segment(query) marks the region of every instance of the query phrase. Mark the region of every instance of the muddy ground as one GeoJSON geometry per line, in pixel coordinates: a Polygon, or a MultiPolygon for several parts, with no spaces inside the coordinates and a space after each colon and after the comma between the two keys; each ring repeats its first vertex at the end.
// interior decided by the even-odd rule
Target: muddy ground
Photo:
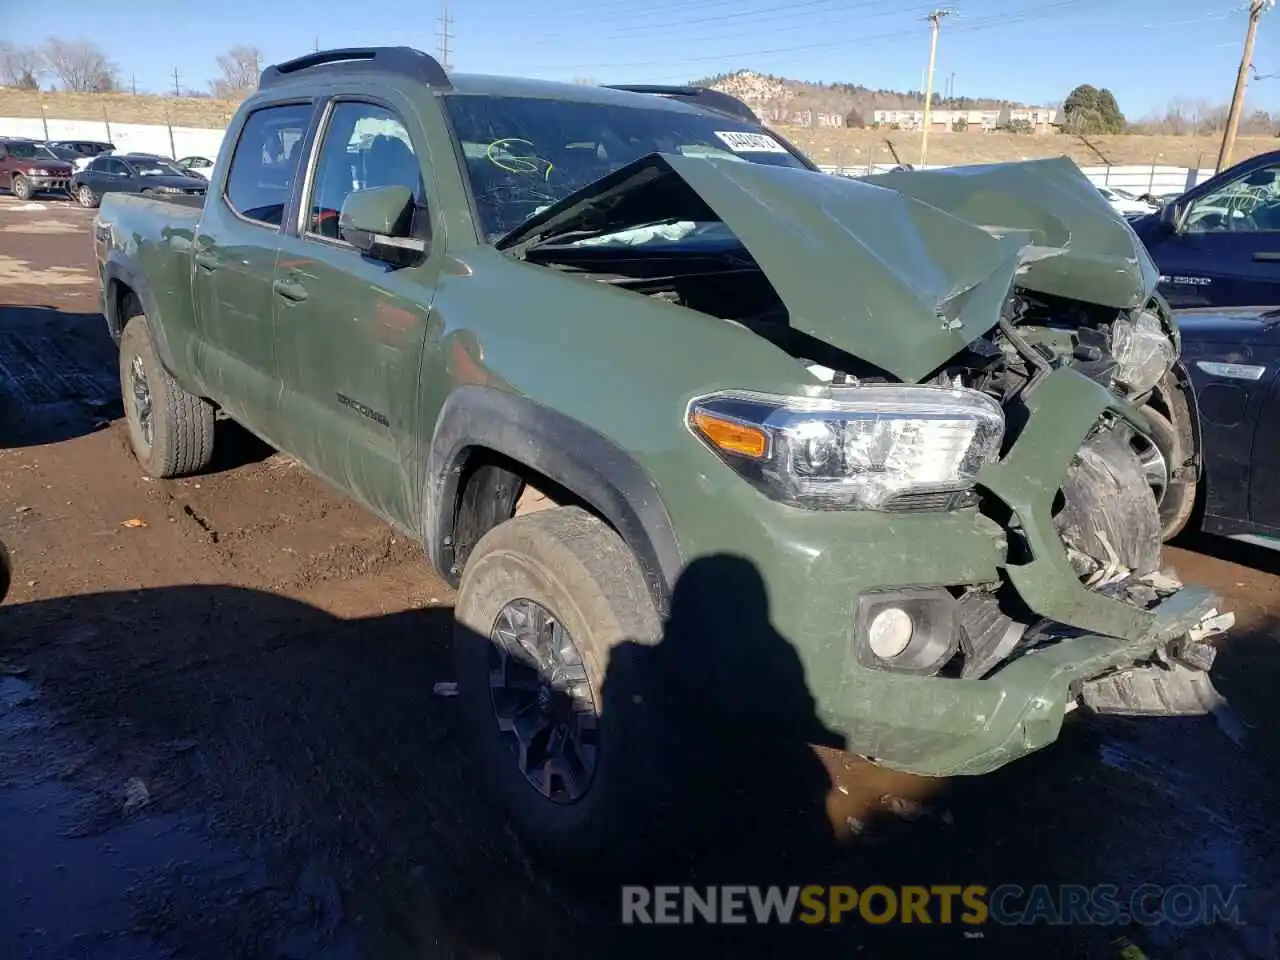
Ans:
{"type": "MultiPolygon", "coordinates": [[[[618,954],[868,956],[1121,956],[1125,938],[1152,958],[1279,956],[1280,671],[1280,554],[1200,540],[1168,554],[1181,577],[1221,589],[1240,618],[1213,671],[1234,712],[1224,719],[1105,721],[1073,715],[1059,744],[987,778],[940,782],[890,776],[830,757],[820,791],[798,786],[775,819],[734,834],[721,857],[699,862],[698,882],[916,884],[1183,884],[1246,888],[1241,925],[987,928],[872,926],[856,921],[824,930],[622,929],[616,889],[584,887],[557,878],[529,859],[482,791],[458,732],[453,700],[432,691],[450,678],[451,591],[433,576],[415,547],[229,423],[219,423],[217,463],[203,477],[173,482],[145,481],[126,448],[112,347],[99,314],[86,211],[54,199],[24,205],[0,196],[0,533],[16,564],[13,592],[0,610],[0,954],[6,958],[309,958],[529,957],[618,954]],[[817,818],[840,831],[808,829],[817,818]]],[[[713,816],[730,824],[757,793],[786,794],[790,772],[746,767],[732,790],[712,799],[713,816]]]]}

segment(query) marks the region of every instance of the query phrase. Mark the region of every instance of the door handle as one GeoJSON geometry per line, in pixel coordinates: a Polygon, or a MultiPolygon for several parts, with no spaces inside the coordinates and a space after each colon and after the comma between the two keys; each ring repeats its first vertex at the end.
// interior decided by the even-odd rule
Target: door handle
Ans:
{"type": "Polygon", "coordinates": [[[289,281],[277,279],[273,283],[273,290],[281,297],[292,302],[301,302],[306,300],[308,295],[305,287],[300,284],[289,281]]]}
{"type": "Polygon", "coordinates": [[[1254,253],[1253,258],[1256,261],[1264,261],[1273,262],[1280,261],[1280,251],[1260,251],[1254,253]]]}
{"type": "Polygon", "coordinates": [[[193,258],[197,266],[211,272],[216,269],[220,264],[220,259],[206,248],[202,247],[197,247],[193,253],[193,258]]]}

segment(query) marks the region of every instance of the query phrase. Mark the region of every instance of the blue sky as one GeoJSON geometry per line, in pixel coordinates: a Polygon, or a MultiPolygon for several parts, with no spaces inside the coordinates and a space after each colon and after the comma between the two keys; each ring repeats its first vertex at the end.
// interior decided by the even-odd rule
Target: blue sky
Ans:
{"type": "MultiPolygon", "coordinates": [[[[566,0],[454,0],[450,9],[454,69],[570,79],[587,76],[601,82],[679,82],[716,72],[747,68],[809,80],[844,81],[897,89],[920,88],[928,53],[927,11],[938,5],[909,0],[566,0]]],[[[953,0],[954,16],[942,21],[936,84],[939,90],[952,72],[957,95],[994,95],[1038,103],[1060,100],[1079,82],[1111,87],[1131,120],[1177,97],[1221,103],[1229,99],[1247,22],[1242,0],[953,0]]],[[[77,4],[74,17],[57,20],[99,43],[119,65],[125,83],[134,75],[140,91],[172,90],[175,63],[185,87],[205,88],[217,73],[215,57],[233,43],[256,43],[268,63],[321,47],[373,44],[406,44],[436,52],[439,0],[197,0],[167,0],[159,17],[155,0],[115,0],[108,4],[77,4]]],[[[1251,82],[1247,107],[1280,110],[1280,7],[1264,16],[1254,59],[1259,74],[1278,76],[1251,82]]],[[[72,36],[44,17],[7,16],[6,33],[16,42],[37,43],[51,33],[72,36]]],[[[0,0],[14,14],[41,9],[26,0],[0,0]]]]}

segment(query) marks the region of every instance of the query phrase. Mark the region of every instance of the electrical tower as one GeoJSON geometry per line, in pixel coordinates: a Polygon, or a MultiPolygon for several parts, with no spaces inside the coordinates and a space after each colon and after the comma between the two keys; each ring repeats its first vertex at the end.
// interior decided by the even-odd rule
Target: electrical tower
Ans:
{"type": "Polygon", "coordinates": [[[929,60],[927,72],[925,98],[921,139],[920,164],[922,168],[927,163],[927,146],[929,130],[931,123],[931,114],[934,76],[936,59],[936,52],[939,29],[941,19],[954,13],[952,9],[936,9],[925,18],[931,23],[931,36],[929,60]]]}
{"type": "Polygon", "coordinates": [[[1244,48],[1237,76],[1231,104],[1217,163],[1216,173],[1229,166],[1243,106],[1245,90],[1249,73],[1252,68],[1252,59],[1258,24],[1262,14],[1275,6],[1275,0],[1250,0],[1248,8],[1249,19],[1244,48]]]}
{"type": "Polygon", "coordinates": [[[447,6],[442,6],[441,13],[437,19],[439,24],[438,43],[438,58],[445,72],[451,71],[450,44],[453,36],[449,29],[452,22],[447,6]]]}

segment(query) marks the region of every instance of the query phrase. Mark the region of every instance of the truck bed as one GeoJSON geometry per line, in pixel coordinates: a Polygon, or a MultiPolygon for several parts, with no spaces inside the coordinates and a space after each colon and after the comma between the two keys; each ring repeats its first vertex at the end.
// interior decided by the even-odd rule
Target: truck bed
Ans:
{"type": "Polygon", "coordinates": [[[130,277],[147,277],[147,288],[156,301],[148,305],[152,324],[175,327],[178,347],[184,333],[194,329],[191,269],[192,244],[202,217],[204,198],[197,196],[150,197],[110,192],[104,196],[95,220],[93,234],[95,255],[104,284],[105,309],[111,334],[117,338],[127,318],[127,305],[115,303],[117,283],[130,277]]]}

